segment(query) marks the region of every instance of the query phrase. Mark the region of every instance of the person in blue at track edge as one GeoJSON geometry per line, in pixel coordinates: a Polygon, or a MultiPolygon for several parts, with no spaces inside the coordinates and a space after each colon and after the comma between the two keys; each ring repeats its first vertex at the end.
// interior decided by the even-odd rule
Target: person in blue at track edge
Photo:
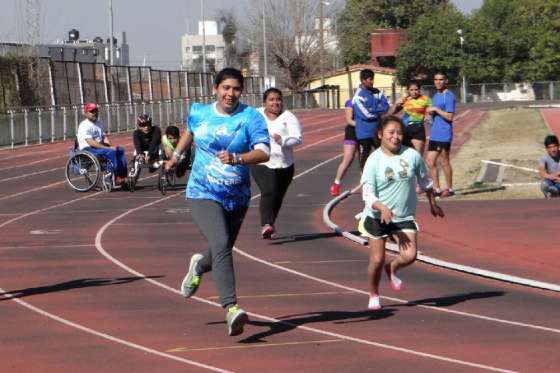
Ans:
{"type": "Polygon", "coordinates": [[[369,155],[372,149],[378,147],[377,128],[380,116],[389,110],[389,105],[383,93],[378,89],[373,87],[374,81],[374,72],[370,69],[365,69],[360,72],[360,81],[361,83],[352,100],[353,110],[355,117],[355,128],[359,151],[359,161],[360,169],[362,170],[369,155]]]}
{"type": "Polygon", "coordinates": [[[450,154],[451,144],[453,137],[453,129],[452,122],[454,117],[456,100],[454,94],[447,88],[448,80],[446,75],[443,71],[439,71],[434,74],[434,84],[437,91],[432,98],[432,106],[427,108],[427,112],[431,114],[432,118],[432,123],[426,160],[434,185],[434,194],[443,198],[451,196],[455,194],[452,183],[452,168],[450,162],[450,154]],[[446,188],[442,190],[440,186],[437,164],[439,158],[446,183],[446,188]]]}
{"type": "Polygon", "coordinates": [[[268,161],[270,153],[269,134],[265,120],[257,110],[239,102],[243,87],[243,76],[239,70],[232,68],[224,68],[215,76],[213,88],[216,98],[216,102],[208,104],[193,104],[188,115],[188,130],[177,145],[172,159],[165,164],[169,170],[180,158],[182,152],[190,147],[193,140],[195,145],[195,157],[186,190],[186,196],[190,206],[193,220],[201,233],[208,241],[209,248],[202,254],[195,254],[191,257],[187,272],[181,284],[181,292],[186,297],[192,297],[198,288],[203,274],[212,270],[221,305],[226,309],[226,319],[229,335],[234,336],[242,333],[248,318],[248,314],[237,305],[233,259],[232,250],[250,202],[250,175],[248,166],[268,161]]]}

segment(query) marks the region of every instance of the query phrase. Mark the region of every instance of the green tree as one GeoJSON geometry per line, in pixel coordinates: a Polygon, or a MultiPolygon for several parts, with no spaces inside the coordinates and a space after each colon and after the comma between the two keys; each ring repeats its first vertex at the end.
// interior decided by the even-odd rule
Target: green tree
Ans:
{"type": "Polygon", "coordinates": [[[466,72],[479,81],[511,81],[515,82],[526,81],[551,80],[557,79],[560,75],[560,56],[557,52],[560,48],[560,3],[556,0],[486,0],[481,9],[474,14],[469,21],[472,41],[468,50],[469,55],[473,57],[466,72]]]}
{"type": "Polygon", "coordinates": [[[375,29],[384,28],[401,28],[406,29],[412,26],[421,15],[432,13],[443,5],[449,4],[449,0],[348,0],[344,9],[338,19],[338,32],[342,58],[344,64],[369,63],[371,59],[371,46],[370,35],[375,29]]]}
{"type": "Polygon", "coordinates": [[[230,66],[239,67],[237,55],[237,48],[236,44],[237,32],[237,22],[232,10],[228,10],[226,11],[222,10],[217,14],[220,14],[218,21],[221,26],[221,32],[223,36],[225,45],[224,57],[226,66],[230,66]]]}
{"type": "Polygon", "coordinates": [[[444,70],[452,83],[457,80],[462,67],[468,64],[465,58],[465,54],[461,49],[459,36],[456,30],[465,28],[466,17],[452,5],[448,4],[440,7],[433,12],[425,14],[419,18],[416,23],[409,28],[406,42],[402,44],[399,49],[397,61],[398,79],[402,83],[414,78],[422,80],[430,78],[438,70],[444,70]]]}

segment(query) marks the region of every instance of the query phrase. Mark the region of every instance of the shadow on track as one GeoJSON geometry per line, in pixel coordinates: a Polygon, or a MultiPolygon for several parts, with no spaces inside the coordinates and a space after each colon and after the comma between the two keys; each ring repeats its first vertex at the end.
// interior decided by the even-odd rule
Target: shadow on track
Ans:
{"type": "Polygon", "coordinates": [[[428,298],[412,301],[405,304],[396,304],[390,305],[396,307],[413,307],[419,305],[423,305],[435,307],[447,307],[470,300],[490,298],[493,297],[503,296],[507,293],[503,291],[488,291],[484,292],[473,292],[454,295],[442,297],[434,298],[428,298]]]}
{"type": "Polygon", "coordinates": [[[7,291],[3,293],[0,293],[0,296],[4,297],[1,301],[9,300],[15,298],[21,298],[36,295],[69,290],[90,287],[127,284],[136,281],[150,278],[152,279],[165,277],[161,275],[156,276],[136,277],[108,278],[89,278],[74,280],[46,286],[29,288],[17,290],[7,291]]]}
{"type": "Polygon", "coordinates": [[[328,322],[332,322],[335,324],[339,324],[363,322],[378,320],[393,316],[396,310],[386,307],[379,311],[372,312],[367,310],[361,311],[323,311],[297,314],[279,317],[280,321],[274,322],[248,321],[250,325],[269,328],[269,330],[254,334],[238,342],[241,343],[260,343],[265,342],[265,338],[277,334],[287,332],[294,329],[299,326],[313,323],[328,322]]]}
{"type": "Polygon", "coordinates": [[[296,234],[276,237],[270,242],[270,245],[281,245],[289,243],[293,243],[297,242],[314,240],[328,238],[337,237],[337,234],[333,232],[325,232],[321,233],[296,234]]]}

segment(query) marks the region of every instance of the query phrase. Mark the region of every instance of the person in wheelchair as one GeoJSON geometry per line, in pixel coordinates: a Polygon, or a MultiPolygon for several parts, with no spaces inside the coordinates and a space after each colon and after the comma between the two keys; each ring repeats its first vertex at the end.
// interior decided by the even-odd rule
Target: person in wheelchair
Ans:
{"type": "Polygon", "coordinates": [[[151,117],[147,114],[142,114],[138,116],[136,123],[138,128],[133,133],[133,140],[135,151],[135,156],[133,165],[131,170],[136,178],[139,176],[140,166],[144,164],[148,165],[151,172],[155,171],[160,165],[159,162],[160,158],[159,154],[161,142],[161,131],[159,127],[153,126],[151,117]]]}
{"type": "MultiPolygon", "coordinates": [[[[181,137],[179,128],[175,126],[171,125],[166,128],[165,133],[162,137],[162,145],[164,160],[168,160],[172,158],[175,151],[177,145],[181,137]]],[[[183,154],[178,155],[178,159],[179,161],[175,167],[174,166],[175,175],[179,178],[185,175],[186,171],[190,168],[191,162],[191,150],[189,149],[183,154]]]]}
{"type": "Polygon", "coordinates": [[[112,168],[108,171],[113,172],[115,179],[115,184],[118,185],[126,182],[127,174],[127,163],[125,155],[125,148],[118,146],[112,146],[111,142],[104,130],[103,125],[99,119],[99,112],[98,105],[94,103],[86,103],[84,106],[84,115],[85,119],[79,124],[76,138],[79,150],[84,150],[92,153],[95,157],[109,159],[112,168]]]}

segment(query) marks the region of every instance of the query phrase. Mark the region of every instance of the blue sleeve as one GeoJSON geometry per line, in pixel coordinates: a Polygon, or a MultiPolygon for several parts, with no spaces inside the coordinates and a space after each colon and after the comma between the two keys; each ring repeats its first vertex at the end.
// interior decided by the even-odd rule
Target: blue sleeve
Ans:
{"type": "Polygon", "coordinates": [[[264,117],[258,112],[254,109],[252,116],[249,121],[247,128],[248,135],[251,148],[254,148],[254,145],[261,143],[266,145],[270,147],[269,132],[264,117]]]}
{"type": "Polygon", "coordinates": [[[446,112],[451,113],[455,113],[455,97],[452,93],[448,92],[446,92],[445,95],[445,102],[443,110],[446,112]]]}
{"type": "Polygon", "coordinates": [[[375,112],[378,113],[384,113],[388,111],[389,107],[389,105],[385,96],[381,92],[380,95],[379,100],[377,100],[377,105],[375,109],[375,112]]]}
{"type": "Polygon", "coordinates": [[[368,106],[368,98],[360,93],[355,95],[352,101],[354,114],[356,118],[366,121],[371,121],[377,119],[378,115],[371,110],[368,106]]]}
{"type": "Polygon", "coordinates": [[[187,119],[187,127],[188,131],[192,134],[195,130],[199,123],[199,114],[201,106],[201,105],[197,103],[193,103],[191,107],[188,114],[187,119]]]}

